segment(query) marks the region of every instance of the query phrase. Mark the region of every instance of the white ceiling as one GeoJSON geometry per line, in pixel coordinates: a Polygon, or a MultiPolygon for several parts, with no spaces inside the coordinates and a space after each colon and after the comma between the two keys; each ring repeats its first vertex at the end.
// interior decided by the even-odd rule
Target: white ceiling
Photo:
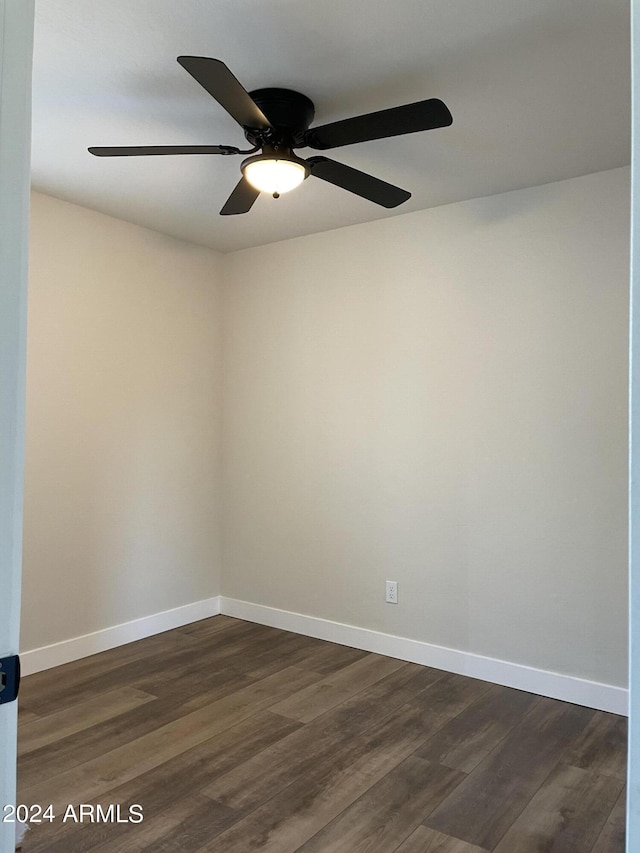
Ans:
{"type": "Polygon", "coordinates": [[[37,0],[33,100],[33,184],[40,191],[194,242],[229,251],[448,203],[613,168],[629,163],[630,112],[628,0],[296,0],[52,0],[37,0]],[[239,127],[175,60],[180,54],[210,56],[223,60],[248,90],[265,86],[282,86],[304,92],[316,103],[316,125],[433,96],[446,101],[455,123],[448,128],[336,149],[327,155],[412,191],[410,201],[391,212],[311,177],[298,190],[278,200],[261,196],[247,215],[221,218],[218,212],[239,178],[240,157],[201,156],[97,159],[86,153],[87,146],[167,144],[246,144],[239,127]]]}

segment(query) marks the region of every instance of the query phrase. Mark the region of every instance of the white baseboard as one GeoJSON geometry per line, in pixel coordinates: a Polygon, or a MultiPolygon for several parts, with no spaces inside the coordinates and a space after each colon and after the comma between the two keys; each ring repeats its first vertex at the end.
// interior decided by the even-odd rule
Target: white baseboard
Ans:
{"type": "Polygon", "coordinates": [[[217,596],[61,642],[21,653],[22,673],[28,675],[85,657],[222,613],[229,616],[448,671],[564,701],[626,716],[628,712],[628,691],[623,688],[509,662],[306,615],[221,596],[217,596]]]}
{"type": "Polygon", "coordinates": [[[28,675],[82,658],[206,618],[220,614],[220,596],[216,596],[108,628],[43,647],[20,653],[22,675],[28,675]]]}
{"type": "Polygon", "coordinates": [[[628,690],[623,688],[470,653],[292,612],[277,609],[222,596],[220,600],[221,612],[226,615],[269,626],[448,671],[560,700],[621,715],[628,715],[628,690]]]}

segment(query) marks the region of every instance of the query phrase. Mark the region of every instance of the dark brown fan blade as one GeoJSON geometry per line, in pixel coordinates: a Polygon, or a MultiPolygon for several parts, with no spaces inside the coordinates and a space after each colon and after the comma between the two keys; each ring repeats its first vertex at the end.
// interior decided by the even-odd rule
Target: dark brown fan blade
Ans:
{"type": "Polygon", "coordinates": [[[250,210],[260,193],[247,181],[243,177],[238,183],[224,205],[220,212],[221,215],[233,215],[246,213],[250,210]]]}
{"type": "Polygon", "coordinates": [[[87,149],[93,155],[101,157],[170,155],[187,154],[218,154],[227,155],[240,153],[239,149],[232,146],[206,146],[188,145],[186,146],[139,146],[117,147],[91,147],[87,149]]]}
{"type": "Polygon", "coordinates": [[[215,98],[226,111],[243,127],[260,130],[265,130],[271,128],[271,124],[248,93],[223,62],[212,58],[188,56],[179,56],[177,60],[206,91],[215,98]]]}
{"type": "Polygon", "coordinates": [[[366,141],[423,131],[451,125],[453,120],[451,114],[445,104],[437,98],[427,100],[372,113],[328,124],[308,130],[305,136],[305,144],[314,149],[324,150],[366,141]]]}
{"type": "Polygon", "coordinates": [[[370,175],[325,157],[308,157],[307,162],[311,170],[311,174],[319,178],[387,208],[393,208],[408,200],[412,196],[409,192],[374,177],[370,175]]]}

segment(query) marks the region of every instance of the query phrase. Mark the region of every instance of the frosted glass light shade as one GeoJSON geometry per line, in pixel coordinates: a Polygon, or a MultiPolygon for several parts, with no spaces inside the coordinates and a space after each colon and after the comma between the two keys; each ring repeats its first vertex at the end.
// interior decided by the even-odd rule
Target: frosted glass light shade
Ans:
{"type": "Polygon", "coordinates": [[[307,171],[303,163],[288,159],[279,159],[275,157],[258,157],[247,162],[243,167],[244,178],[257,190],[271,194],[280,194],[288,192],[300,185],[307,175],[307,171]]]}

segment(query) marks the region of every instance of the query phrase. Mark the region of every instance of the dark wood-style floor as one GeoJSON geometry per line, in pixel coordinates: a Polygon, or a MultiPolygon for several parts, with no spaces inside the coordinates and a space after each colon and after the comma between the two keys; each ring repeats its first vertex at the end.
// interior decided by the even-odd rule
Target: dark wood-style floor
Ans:
{"type": "Polygon", "coordinates": [[[134,853],[141,850],[157,853],[246,853],[257,850],[275,853],[542,853],[624,853],[626,721],[620,717],[250,623],[220,616],[23,679],[20,705],[19,803],[53,805],[56,821],[35,826],[26,838],[24,853],[134,853]],[[62,822],[67,804],[121,804],[120,820],[127,819],[131,803],[144,808],[142,824],[62,822]]]}

